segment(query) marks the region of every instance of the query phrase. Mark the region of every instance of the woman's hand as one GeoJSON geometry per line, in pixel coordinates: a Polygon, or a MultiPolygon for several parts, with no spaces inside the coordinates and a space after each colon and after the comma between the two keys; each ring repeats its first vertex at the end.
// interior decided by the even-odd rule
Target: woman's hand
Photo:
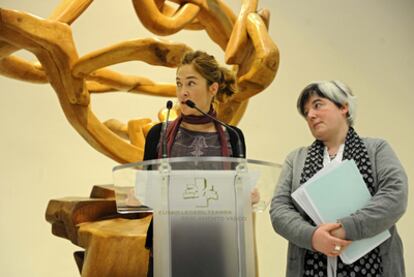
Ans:
{"type": "Polygon", "coordinates": [[[136,207],[142,205],[142,204],[135,196],[135,190],[136,189],[132,188],[128,190],[126,200],[126,205],[132,207],[136,207]]]}
{"type": "Polygon", "coordinates": [[[330,232],[332,236],[336,237],[340,239],[346,239],[346,234],[345,230],[341,224],[340,223],[340,227],[335,229],[330,232]]]}
{"type": "Polygon", "coordinates": [[[260,200],[260,194],[257,188],[255,186],[251,192],[250,196],[251,200],[251,204],[253,205],[258,203],[260,200]]]}
{"type": "Polygon", "coordinates": [[[347,240],[336,237],[330,233],[342,227],[339,223],[329,223],[327,224],[323,224],[318,226],[314,233],[312,237],[312,246],[315,250],[324,254],[327,256],[334,257],[338,256],[343,250],[346,247],[352,242],[347,240]]]}

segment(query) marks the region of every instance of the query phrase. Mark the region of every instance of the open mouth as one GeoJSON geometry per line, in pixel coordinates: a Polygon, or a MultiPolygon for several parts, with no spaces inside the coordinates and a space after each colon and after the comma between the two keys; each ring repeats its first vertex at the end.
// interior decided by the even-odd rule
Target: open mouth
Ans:
{"type": "Polygon", "coordinates": [[[315,128],[322,124],[322,122],[317,122],[319,123],[315,123],[313,126],[313,128],[315,128]]]}

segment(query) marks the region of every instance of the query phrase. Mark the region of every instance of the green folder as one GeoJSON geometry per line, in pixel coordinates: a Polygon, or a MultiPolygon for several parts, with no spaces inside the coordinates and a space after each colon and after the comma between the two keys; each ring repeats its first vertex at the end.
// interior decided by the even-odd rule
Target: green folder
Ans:
{"type": "MultiPolygon", "coordinates": [[[[348,216],[365,206],[371,198],[369,191],[356,165],[354,160],[345,160],[341,162],[332,162],[321,170],[316,174],[291,195],[295,200],[308,214],[317,224],[337,222],[338,219],[348,216]]],[[[386,230],[374,236],[353,242],[340,255],[343,262],[347,264],[351,264],[379,245],[390,237],[390,231],[386,230]]]]}

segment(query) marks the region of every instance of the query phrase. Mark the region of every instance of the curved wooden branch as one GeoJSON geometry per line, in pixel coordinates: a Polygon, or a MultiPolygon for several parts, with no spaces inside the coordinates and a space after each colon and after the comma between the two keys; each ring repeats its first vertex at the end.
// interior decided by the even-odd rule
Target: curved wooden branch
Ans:
{"type": "Polygon", "coordinates": [[[183,29],[187,25],[191,23],[196,17],[199,11],[199,7],[193,4],[189,3],[184,4],[175,12],[173,16],[167,16],[160,11],[157,6],[154,0],[133,0],[133,4],[137,15],[144,26],[149,30],[154,33],[158,35],[170,35],[175,33],[183,29]]]}
{"type": "Polygon", "coordinates": [[[26,81],[34,83],[48,83],[47,77],[41,66],[37,63],[29,62],[21,58],[15,56],[6,57],[0,60],[0,74],[17,80],[26,81]]]}
{"type": "Polygon", "coordinates": [[[219,103],[216,107],[217,112],[218,116],[219,119],[228,124],[236,126],[240,121],[243,115],[247,108],[248,102],[248,100],[241,102],[233,98],[224,103],[219,103]]]}
{"type": "MultiPolygon", "coordinates": [[[[19,48],[12,45],[4,41],[0,41],[0,59],[6,57],[19,50],[19,48]]],[[[0,22],[2,22],[1,16],[1,12],[0,15],[0,22]]],[[[1,31],[2,26],[0,24],[0,33],[1,31]]]]}
{"type": "Polygon", "coordinates": [[[129,140],[130,140],[132,144],[138,147],[145,145],[145,138],[149,129],[148,127],[152,127],[154,124],[151,119],[145,118],[141,119],[132,120],[128,121],[128,128],[127,126],[129,140]]]}
{"type": "Polygon", "coordinates": [[[126,75],[104,68],[103,69],[99,69],[93,72],[86,76],[87,80],[91,80],[96,82],[100,84],[106,85],[117,91],[129,91],[133,89],[138,86],[147,85],[154,85],[154,82],[147,78],[143,77],[136,76],[126,75]]]}
{"type": "MultiPolygon", "coordinates": [[[[256,53],[252,39],[248,34],[248,39],[249,39],[247,44],[244,48],[245,56],[241,64],[239,64],[237,75],[239,77],[247,73],[252,68],[254,61],[256,53]]],[[[270,19],[270,14],[267,9],[258,11],[258,13],[263,20],[267,30],[268,26],[268,23],[270,19]]],[[[246,25],[246,33],[247,31],[247,23],[246,25]]],[[[246,20],[247,22],[247,17],[246,20]]]]}
{"type": "Polygon", "coordinates": [[[159,40],[159,39],[148,38],[123,42],[100,50],[95,51],[80,58],[73,67],[73,74],[77,77],[85,77],[95,70],[111,65],[123,62],[135,60],[143,61],[149,64],[156,65],[160,65],[170,67],[176,67],[184,53],[192,49],[188,47],[185,44],[159,40]]]}
{"type": "Polygon", "coordinates": [[[175,97],[176,93],[176,84],[170,84],[156,83],[144,77],[126,75],[107,69],[98,69],[87,76],[87,82],[86,82],[89,93],[94,93],[127,92],[147,95],[167,97],[175,97]]]}
{"type": "Polygon", "coordinates": [[[86,81],[86,87],[90,94],[97,93],[103,93],[115,92],[119,91],[110,86],[94,81],[86,81]]]}
{"type": "Polygon", "coordinates": [[[252,39],[255,51],[255,54],[253,62],[249,71],[238,79],[238,83],[240,91],[235,97],[234,99],[240,101],[246,100],[266,88],[273,80],[277,71],[279,63],[279,52],[277,47],[273,42],[268,34],[266,25],[260,16],[255,13],[250,13],[247,18],[247,28],[249,35],[252,39]]]}
{"type": "Polygon", "coordinates": [[[260,62],[264,60],[270,60],[277,57],[277,62],[279,58],[277,47],[272,43],[268,45],[269,49],[261,47],[260,43],[255,45],[255,41],[262,40],[266,43],[269,43],[265,38],[270,38],[267,31],[267,28],[270,16],[268,10],[261,10],[256,16],[258,17],[257,22],[252,22],[248,20],[249,16],[246,17],[246,30],[249,31],[248,26],[253,25],[254,27],[248,34],[248,39],[247,44],[243,47],[245,50],[246,56],[238,68],[237,76],[241,76],[238,80],[239,91],[227,101],[223,103],[218,103],[216,108],[220,119],[225,122],[232,125],[237,125],[242,117],[247,107],[248,99],[252,96],[262,91],[265,87],[260,84],[262,83],[257,83],[257,76],[261,77],[266,82],[271,82],[276,74],[277,66],[269,70],[264,70],[263,67],[267,67],[267,65],[260,62]],[[253,78],[251,83],[249,77],[253,78]],[[248,72],[250,75],[245,76],[248,72]],[[262,76],[259,74],[265,74],[262,76]]]}
{"type": "MultiPolygon", "coordinates": [[[[172,17],[179,11],[180,7],[174,7],[168,3],[163,2],[166,1],[164,0],[160,0],[158,1],[162,2],[159,6],[157,3],[157,5],[160,11],[163,14],[168,17],[172,17]]],[[[200,23],[197,18],[194,18],[193,21],[190,22],[186,24],[183,28],[183,29],[188,30],[203,30],[204,28],[205,27],[201,24],[200,23]]],[[[185,3],[181,3],[182,5],[187,3],[183,2],[185,3]]]]}
{"type": "Polygon", "coordinates": [[[209,37],[223,49],[226,49],[233,27],[236,18],[234,14],[231,10],[223,1],[217,0],[189,0],[189,2],[199,5],[201,9],[198,15],[198,18],[200,22],[204,27],[209,37]]]}
{"type": "Polygon", "coordinates": [[[89,6],[93,1],[94,0],[62,0],[60,4],[59,4],[48,18],[49,20],[56,21],[60,21],[60,22],[69,24],[69,25],[75,21],[89,6]]]}
{"type": "Polygon", "coordinates": [[[110,119],[102,123],[107,127],[113,132],[122,138],[126,140],[130,139],[129,138],[128,133],[128,128],[126,124],[124,124],[118,120],[116,119],[110,119]]]}
{"type": "Polygon", "coordinates": [[[244,0],[241,9],[240,13],[236,22],[233,28],[230,39],[225,52],[225,59],[227,64],[241,64],[246,57],[248,53],[248,40],[246,26],[246,19],[249,13],[256,11],[258,3],[257,4],[258,0],[244,0]]]}
{"type": "Polygon", "coordinates": [[[119,136],[126,140],[130,140],[133,145],[140,147],[145,144],[145,138],[149,130],[154,124],[151,119],[147,118],[143,118],[141,119],[137,119],[128,121],[128,124],[124,124],[116,119],[111,119],[104,122],[105,126],[107,126],[111,131],[115,133],[119,136]]]}

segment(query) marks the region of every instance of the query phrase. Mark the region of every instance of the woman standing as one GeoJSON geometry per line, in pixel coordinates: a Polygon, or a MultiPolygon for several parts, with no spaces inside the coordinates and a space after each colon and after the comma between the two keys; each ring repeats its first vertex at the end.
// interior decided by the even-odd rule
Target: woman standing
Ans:
{"type": "MultiPolygon", "coordinates": [[[[168,129],[162,134],[162,123],[158,124],[151,128],[146,138],[144,160],[149,160],[161,158],[163,153],[163,140],[167,142],[166,157],[199,157],[212,156],[235,157],[245,157],[245,145],[243,133],[236,127],[226,128],[186,104],[186,100],[190,100],[202,111],[215,118],[216,113],[213,107],[214,99],[224,100],[224,98],[233,95],[236,91],[236,80],[231,71],[219,65],[213,56],[201,51],[193,51],[185,54],[176,72],[177,97],[181,113],[177,119],[170,123],[168,129]]],[[[215,243],[194,239],[198,244],[199,251],[194,251],[190,254],[185,251],[184,259],[195,259],[202,252],[204,256],[208,255],[215,260],[217,265],[224,261],[220,249],[212,247],[215,243]]],[[[148,270],[148,276],[153,276],[152,255],[152,222],[147,233],[146,247],[150,249],[150,262],[148,270]]],[[[176,276],[201,276],[201,269],[196,267],[196,262],[193,267],[189,261],[185,275],[181,272],[175,272],[176,276]]],[[[178,225],[173,231],[172,238],[178,245],[189,238],[184,237],[178,225]]],[[[210,270],[216,276],[225,276],[218,265],[216,271],[210,270]]],[[[202,237],[203,230],[193,233],[202,237]]],[[[218,241],[220,238],[220,232],[219,227],[217,231],[218,241]]]]}
{"type": "Polygon", "coordinates": [[[311,83],[301,93],[297,102],[298,111],[304,117],[315,140],[310,146],[300,148],[289,154],[285,161],[276,191],[272,201],[270,213],[274,230],[289,241],[289,246],[286,276],[364,276],[401,277],[405,275],[402,243],[395,225],[406,209],[408,192],[408,181],[404,170],[393,150],[385,140],[372,138],[361,138],[353,128],[355,113],[355,99],[348,87],[339,81],[323,81],[311,83]],[[363,208],[348,216],[331,223],[316,226],[300,207],[293,201],[291,194],[300,186],[331,161],[346,159],[354,159],[372,196],[368,204],[363,208]],[[376,248],[352,264],[344,264],[338,256],[353,241],[370,237],[388,229],[392,236],[376,248]],[[336,266],[327,261],[327,257],[338,257],[336,266]]]}

